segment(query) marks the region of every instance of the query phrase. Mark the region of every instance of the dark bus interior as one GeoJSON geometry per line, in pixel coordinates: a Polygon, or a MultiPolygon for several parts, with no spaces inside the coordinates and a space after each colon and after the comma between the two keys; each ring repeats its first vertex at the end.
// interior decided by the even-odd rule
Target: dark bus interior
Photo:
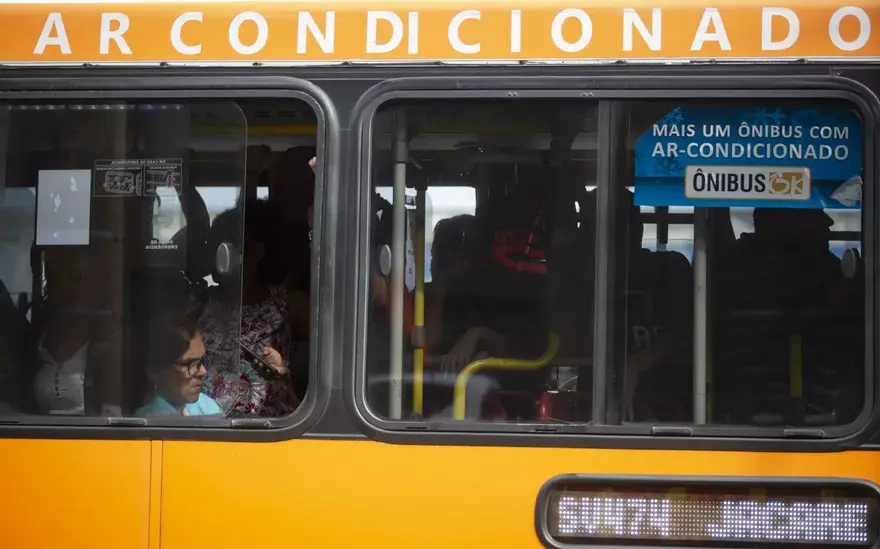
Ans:
{"type": "MultiPolygon", "coordinates": [[[[472,419],[500,422],[595,423],[594,394],[603,391],[605,423],[692,423],[693,335],[701,332],[710,342],[709,423],[739,425],[842,425],[853,421],[863,408],[864,326],[861,210],[824,211],[824,259],[836,264],[828,296],[816,294],[828,281],[792,285],[792,266],[768,260],[754,263],[756,270],[724,284],[734,242],[755,231],[759,214],[749,208],[713,208],[705,210],[709,256],[708,327],[699,332],[693,322],[693,271],[696,213],[694,207],[633,205],[634,142],[672,103],[619,102],[605,119],[597,102],[394,101],[379,108],[373,123],[371,174],[376,193],[390,202],[394,178],[392,150],[398,113],[406,112],[408,196],[424,191],[431,206],[424,219],[427,308],[438,285],[433,261],[441,254],[464,270],[481,265],[459,298],[481,303],[458,319],[445,320],[447,304],[440,303],[446,340],[426,352],[425,412],[414,415],[411,380],[403,392],[407,419],[446,419],[454,376],[442,372],[447,355],[468,355],[450,333],[464,334],[481,322],[508,328],[506,348],[510,354],[527,360],[545,352],[549,332],[559,335],[560,347],[549,366],[498,381],[480,400],[472,419]],[[609,245],[597,231],[599,186],[612,188],[613,239],[609,245]],[[438,222],[463,216],[472,218],[447,250],[434,247],[438,222]],[[593,371],[598,321],[615,337],[606,355],[607,372],[600,377],[593,371]],[[678,340],[663,360],[637,358],[664,331],[675,331],[678,340]],[[608,296],[595,293],[597,272],[610,278],[608,296]],[[611,137],[599,128],[610,122],[616,128],[611,137]],[[608,386],[596,390],[593,380],[602,378],[608,386]],[[758,284],[768,292],[747,292],[758,284]],[[509,262],[498,271],[497,259],[509,262]]],[[[263,263],[263,275],[289,287],[291,300],[299,304],[295,325],[301,353],[294,372],[300,394],[308,387],[310,256],[307,235],[315,182],[307,161],[315,154],[316,117],[308,106],[299,102],[211,101],[186,103],[94,102],[7,105],[2,203],[2,372],[0,399],[7,413],[42,413],[32,391],[38,369],[36,352],[50,322],[45,304],[51,298],[53,278],[64,292],[94,297],[92,309],[78,311],[102,343],[85,382],[85,415],[104,416],[103,406],[127,416],[136,405],[142,381],[131,365],[138,335],[128,316],[139,278],[169,265],[184,272],[190,285],[210,285],[218,265],[208,235],[213,218],[224,210],[242,208],[243,198],[269,200],[280,212],[277,247],[263,263]],[[39,170],[92,170],[97,161],[128,158],[182,158],[182,188],[177,196],[125,199],[91,196],[88,246],[39,243],[39,170]]],[[[368,351],[368,405],[383,416],[388,399],[388,332],[379,315],[370,317],[368,339],[379,342],[368,351]]],[[[370,252],[374,267],[377,249],[390,243],[390,219],[374,221],[370,252]]],[[[404,342],[405,377],[412,380],[413,333],[404,342]]],[[[412,289],[407,289],[405,322],[412,323],[412,289]]],[[[801,224],[789,210],[777,224],[801,224]]]]}

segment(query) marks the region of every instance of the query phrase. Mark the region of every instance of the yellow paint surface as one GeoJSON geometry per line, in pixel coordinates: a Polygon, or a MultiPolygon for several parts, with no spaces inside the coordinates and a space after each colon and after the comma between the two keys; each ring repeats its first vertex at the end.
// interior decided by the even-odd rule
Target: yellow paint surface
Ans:
{"type": "Polygon", "coordinates": [[[147,549],[149,521],[150,441],[137,441],[0,440],[0,549],[147,549]]]}
{"type": "Polygon", "coordinates": [[[723,452],[401,446],[373,442],[300,440],[269,444],[253,444],[166,442],[164,446],[162,533],[162,549],[269,547],[420,549],[462,547],[541,548],[534,530],[534,507],[538,490],[550,477],[567,473],[680,475],[815,476],[845,476],[880,481],[880,461],[875,453],[795,454],[723,452]]]}

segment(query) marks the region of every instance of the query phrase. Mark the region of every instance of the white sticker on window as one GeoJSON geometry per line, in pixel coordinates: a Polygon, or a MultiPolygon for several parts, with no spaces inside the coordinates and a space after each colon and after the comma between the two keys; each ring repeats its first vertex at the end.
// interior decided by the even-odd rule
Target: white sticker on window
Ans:
{"type": "Polygon", "coordinates": [[[416,212],[411,210],[406,210],[406,235],[404,280],[407,291],[413,292],[416,284],[416,257],[414,241],[414,237],[416,228],[415,219],[416,212]]]}
{"type": "Polygon", "coordinates": [[[38,174],[36,243],[41,246],[64,245],[89,245],[91,190],[92,174],[90,170],[40,170],[38,174]]]}

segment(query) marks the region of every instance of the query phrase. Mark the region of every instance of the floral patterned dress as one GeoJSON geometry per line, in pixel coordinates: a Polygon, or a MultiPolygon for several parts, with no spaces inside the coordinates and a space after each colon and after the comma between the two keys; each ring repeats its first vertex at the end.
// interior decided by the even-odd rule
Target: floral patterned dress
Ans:
{"type": "Polygon", "coordinates": [[[288,363],[291,356],[291,344],[289,331],[287,290],[282,286],[273,286],[267,299],[260,304],[241,305],[240,327],[236,306],[214,298],[209,299],[204,315],[202,331],[207,353],[205,361],[207,376],[205,385],[207,394],[216,401],[230,418],[251,416],[278,417],[287,415],[293,411],[298,403],[292,389],[289,377],[278,380],[267,380],[260,375],[247,360],[242,358],[236,338],[240,336],[242,343],[260,353],[267,346],[275,348],[288,363]]]}

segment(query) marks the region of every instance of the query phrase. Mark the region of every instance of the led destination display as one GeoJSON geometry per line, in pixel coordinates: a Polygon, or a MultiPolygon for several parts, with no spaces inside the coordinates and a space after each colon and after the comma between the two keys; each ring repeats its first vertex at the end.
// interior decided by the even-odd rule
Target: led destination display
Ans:
{"type": "Polygon", "coordinates": [[[566,490],[554,493],[549,497],[547,523],[550,535],[557,540],[662,540],[722,542],[797,543],[850,546],[872,546],[876,540],[875,504],[871,499],[854,497],[758,496],[707,493],[620,493],[566,490]]]}

